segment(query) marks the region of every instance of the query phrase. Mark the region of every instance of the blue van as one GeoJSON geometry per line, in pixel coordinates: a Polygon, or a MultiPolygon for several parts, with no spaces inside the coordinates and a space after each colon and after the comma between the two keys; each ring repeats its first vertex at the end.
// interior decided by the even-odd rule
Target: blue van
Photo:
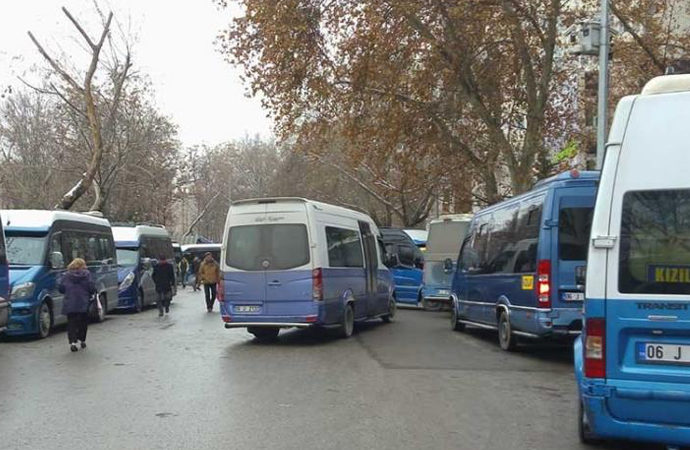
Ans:
{"type": "Polygon", "coordinates": [[[640,95],[623,98],[617,107],[609,137],[593,219],[585,279],[580,282],[586,284],[585,327],[574,348],[575,372],[579,394],[579,438],[586,443],[608,438],[635,440],[681,447],[690,445],[690,179],[688,175],[688,143],[690,139],[690,74],[657,77],[647,84],[640,95]]]}
{"type": "Polygon", "coordinates": [[[6,333],[10,335],[34,335],[44,339],[49,335],[53,327],[66,322],[66,316],[61,314],[63,296],[57,290],[57,278],[64,272],[66,263],[78,257],[85,260],[94,277],[102,309],[93,308],[91,315],[94,320],[103,321],[107,313],[117,306],[117,264],[111,227],[108,221],[96,216],[60,211],[30,210],[2,210],[0,215],[5,226],[7,253],[10,268],[11,290],[10,298],[12,303],[10,318],[6,333]]]}
{"type": "Polygon", "coordinates": [[[9,268],[7,259],[5,241],[2,220],[0,220],[0,333],[6,328],[9,319],[10,297],[9,274],[9,268]]]}
{"type": "Polygon", "coordinates": [[[422,301],[422,284],[424,264],[424,255],[412,239],[404,230],[396,228],[381,228],[381,233],[386,253],[391,257],[388,260],[387,264],[393,275],[395,282],[395,289],[396,299],[399,304],[418,306],[422,301]]]}
{"type": "Polygon", "coordinates": [[[584,294],[576,282],[576,269],[585,266],[589,234],[599,174],[595,172],[581,172],[572,170],[538,182],[531,191],[484,209],[475,215],[461,249],[452,286],[452,329],[461,331],[466,324],[498,330],[499,345],[505,350],[515,350],[519,338],[544,338],[577,335],[581,332],[584,294]]]}
{"type": "Polygon", "coordinates": [[[157,302],[157,295],[154,282],[152,277],[154,265],[162,255],[172,264],[176,264],[172,241],[167,230],[163,227],[158,225],[119,225],[113,227],[113,234],[117,253],[118,267],[118,309],[126,309],[141,313],[144,307],[157,302]]]}
{"type": "Polygon", "coordinates": [[[280,328],[334,327],[338,329],[342,337],[348,338],[353,332],[355,322],[379,318],[388,323],[397,312],[392,275],[385,265],[383,245],[376,225],[369,216],[352,210],[299,198],[268,198],[234,202],[228,213],[221,259],[222,279],[219,288],[219,300],[221,304],[221,316],[226,328],[245,328],[259,340],[276,338],[280,328]]]}

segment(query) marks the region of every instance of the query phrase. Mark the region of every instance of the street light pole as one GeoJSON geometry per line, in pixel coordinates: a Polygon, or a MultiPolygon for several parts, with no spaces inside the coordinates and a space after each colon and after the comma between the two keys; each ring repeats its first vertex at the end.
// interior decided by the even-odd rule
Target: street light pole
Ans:
{"type": "Polygon", "coordinates": [[[602,166],[605,151],[605,147],[607,136],[607,124],[609,81],[608,71],[609,61],[609,0],[601,0],[600,36],[599,57],[598,101],[597,126],[597,140],[596,163],[596,169],[600,170],[602,166]]]}

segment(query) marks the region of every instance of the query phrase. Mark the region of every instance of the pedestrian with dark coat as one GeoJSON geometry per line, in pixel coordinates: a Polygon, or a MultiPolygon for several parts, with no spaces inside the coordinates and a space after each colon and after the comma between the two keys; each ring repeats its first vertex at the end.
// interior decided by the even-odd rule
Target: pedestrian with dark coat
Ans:
{"type": "Polygon", "coordinates": [[[84,260],[80,258],[76,258],[68,265],[66,273],[62,276],[58,286],[59,292],[64,294],[62,313],[67,316],[67,333],[71,352],[78,352],[78,341],[82,349],[86,348],[86,339],[88,324],[88,313],[91,300],[97,292],[95,284],[84,260]]]}
{"type": "Polygon", "coordinates": [[[169,313],[169,308],[172,297],[173,288],[175,283],[175,271],[172,265],[167,260],[165,256],[160,256],[158,263],[154,266],[152,277],[155,284],[158,299],[157,303],[159,312],[159,317],[169,313]]]}

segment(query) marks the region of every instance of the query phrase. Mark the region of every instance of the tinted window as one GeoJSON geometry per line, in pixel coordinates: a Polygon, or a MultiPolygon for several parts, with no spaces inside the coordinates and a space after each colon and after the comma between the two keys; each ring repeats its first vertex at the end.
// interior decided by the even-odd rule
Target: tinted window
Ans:
{"type": "Polygon", "coordinates": [[[661,191],[642,191],[626,193],[623,200],[621,231],[621,246],[619,266],[619,291],[624,293],[673,294],[690,294],[690,190],[665,190],[661,191]]]}
{"type": "Polygon", "coordinates": [[[5,243],[2,226],[0,223],[0,264],[5,265],[7,264],[6,251],[5,243]]]}
{"type": "Polygon", "coordinates": [[[10,264],[21,265],[42,265],[45,260],[46,245],[47,237],[43,236],[19,235],[8,232],[6,238],[7,250],[7,257],[10,264]]]}
{"type": "Polygon", "coordinates": [[[136,266],[139,261],[139,251],[136,249],[117,249],[117,259],[118,265],[123,266],[136,266]]]}
{"type": "Polygon", "coordinates": [[[580,207],[578,208],[562,208],[559,213],[558,229],[559,231],[559,258],[562,260],[586,260],[588,248],[590,231],[592,220],[593,208],[589,207],[580,207]]]}
{"type": "Polygon", "coordinates": [[[357,231],[333,227],[325,227],[328,249],[329,267],[363,267],[362,245],[360,237],[357,231]]]}
{"type": "Polygon", "coordinates": [[[482,265],[482,273],[508,273],[513,271],[513,262],[516,249],[516,242],[515,244],[518,215],[518,208],[516,204],[515,206],[509,209],[498,210],[494,214],[492,224],[489,235],[486,258],[482,265]]]}
{"type": "Polygon", "coordinates": [[[544,196],[539,198],[527,201],[521,204],[518,216],[518,223],[516,233],[516,237],[515,254],[513,270],[516,273],[525,273],[536,272],[537,268],[537,255],[539,235],[542,218],[544,196]]]}
{"type": "Polygon", "coordinates": [[[264,270],[283,270],[306,265],[310,260],[307,232],[306,226],[302,224],[278,224],[276,225],[252,225],[232,227],[229,231],[227,241],[227,251],[226,262],[229,266],[240,269],[253,271],[264,270]]]}

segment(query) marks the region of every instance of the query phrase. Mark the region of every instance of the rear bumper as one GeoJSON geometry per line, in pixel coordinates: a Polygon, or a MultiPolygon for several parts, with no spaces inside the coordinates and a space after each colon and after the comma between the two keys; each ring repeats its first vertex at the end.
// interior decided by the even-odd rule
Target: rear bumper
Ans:
{"type": "MultiPolygon", "coordinates": [[[[629,422],[620,420],[613,417],[608,410],[605,396],[582,395],[583,406],[593,432],[597,437],[638,441],[642,441],[682,446],[690,445],[690,426],[667,425],[641,422],[629,422]]],[[[640,401],[640,407],[644,409],[644,402],[640,401]]]]}
{"type": "Polygon", "coordinates": [[[238,328],[257,327],[269,327],[292,328],[307,328],[312,327],[317,325],[316,323],[296,322],[225,322],[224,325],[226,329],[238,328]]]}

